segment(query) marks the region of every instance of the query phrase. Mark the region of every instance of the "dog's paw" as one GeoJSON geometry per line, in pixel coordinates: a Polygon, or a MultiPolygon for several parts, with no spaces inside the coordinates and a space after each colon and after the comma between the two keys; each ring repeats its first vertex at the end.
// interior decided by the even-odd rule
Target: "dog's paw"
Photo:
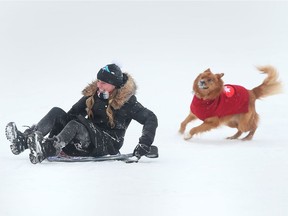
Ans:
{"type": "Polygon", "coordinates": [[[192,138],[192,135],[188,133],[186,135],[185,133],[184,140],[188,140],[192,138]]]}
{"type": "Polygon", "coordinates": [[[181,134],[184,134],[185,130],[186,129],[181,129],[181,128],[177,131],[181,134]]]}

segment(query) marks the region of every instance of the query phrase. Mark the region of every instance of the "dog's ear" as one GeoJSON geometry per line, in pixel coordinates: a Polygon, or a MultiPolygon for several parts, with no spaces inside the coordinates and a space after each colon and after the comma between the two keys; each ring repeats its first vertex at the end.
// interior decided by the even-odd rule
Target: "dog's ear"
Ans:
{"type": "Polygon", "coordinates": [[[218,73],[220,74],[215,74],[218,79],[219,79],[224,76],[224,73],[218,73]]]}
{"type": "Polygon", "coordinates": [[[211,72],[210,68],[209,68],[205,70],[204,73],[208,72],[212,73],[211,72]]]}

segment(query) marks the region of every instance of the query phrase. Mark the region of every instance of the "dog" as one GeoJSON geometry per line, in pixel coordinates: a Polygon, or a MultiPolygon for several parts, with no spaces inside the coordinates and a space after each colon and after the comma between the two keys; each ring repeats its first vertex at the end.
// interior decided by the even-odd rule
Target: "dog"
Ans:
{"type": "Polygon", "coordinates": [[[250,90],[238,85],[224,85],[222,78],[225,73],[219,73],[215,74],[209,69],[198,75],[194,81],[193,88],[194,96],[190,106],[190,113],[181,123],[179,131],[182,135],[185,132],[187,124],[194,120],[199,119],[203,121],[200,125],[193,128],[184,136],[185,141],[191,139],[194,135],[208,131],[221,125],[225,125],[232,128],[236,128],[238,131],[232,136],[226,138],[229,139],[238,139],[243,133],[248,132],[248,134],[241,140],[251,140],[258,126],[259,116],[256,111],[255,104],[256,99],[258,99],[277,94],[282,92],[282,85],[278,78],[278,71],[272,66],[262,66],[257,69],[267,75],[266,79],[258,86],[250,90]]]}

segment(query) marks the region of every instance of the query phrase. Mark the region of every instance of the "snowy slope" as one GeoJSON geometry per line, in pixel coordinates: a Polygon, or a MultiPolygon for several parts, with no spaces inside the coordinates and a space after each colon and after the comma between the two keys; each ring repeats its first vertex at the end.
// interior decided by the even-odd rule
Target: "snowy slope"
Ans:
{"type": "MultiPolygon", "coordinates": [[[[254,66],[270,64],[278,68],[282,82],[287,85],[288,23],[287,2],[184,2],[180,3],[172,2],[84,2],[4,2],[0,1],[0,91],[1,97],[0,132],[0,215],[5,216],[67,215],[71,216],[82,215],[88,216],[103,215],[153,215],[246,216],[288,216],[288,172],[286,112],[288,106],[286,93],[257,101],[257,108],[261,118],[260,124],[253,141],[248,142],[225,140],[227,136],[234,134],[234,130],[224,127],[198,136],[187,142],[177,132],[180,123],[188,114],[192,93],[192,83],[197,74],[208,68],[215,72],[224,72],[224,82],[239,84],[252,88],[261,83],[265,76],[257,72],[254,66]],[[159,122],[155,143],[159,148],[160,157],[156,159],[143,158],[138,164],[126,164],[121,162],[55,163],[44,162],[34,166],[28,161],[28,151],[18,156],[12,155],[4,133],[5,125],[14,120],[22,131],[26,128],[20,126],[34,124],[55,105],[67,110],[81,97],[81,90],[94,79],[99,68],[112,61],[118,63],[136,79],[138,87],[137,95],[140,102],[157,114],[159,122]]],[[[132,153],[141,133],[141,126],[133,122],[128,130],[122,153],[132,153]]],[[[200,123],[195,121],[190,127],[200,123]]]]}

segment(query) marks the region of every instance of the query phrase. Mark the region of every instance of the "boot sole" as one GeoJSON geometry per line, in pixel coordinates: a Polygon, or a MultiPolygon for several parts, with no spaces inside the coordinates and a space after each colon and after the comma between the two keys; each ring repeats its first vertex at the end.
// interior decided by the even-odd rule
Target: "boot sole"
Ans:
{"type": "Polygon", "coordinates": [[[11,123],[8,123],[5,129],[5,133],[7,140],[11,142],[11,143],[15,143],[14,142],[17,138],[17,128],[14,122],[9,122],[11,123]]]}
{"type": "Polygon", "coordinates": [[[41,160],[40,162],[39,158],[43,157],[43,153],[41,147],[38,143],[40,142],[40,137],[37,132],[34,132],[34,138],[33,136],[29,136],[27,140],[27,144],[30,150],[29,158],[31,163],[34,164],[40,163],[43,161],[41,160]]]}
{"type": "Polygon", "coordinates": [[[15,123],[13,122],[9,122],[6,127],[5,129],[5,133],[7,140],[11,142],[10,148],[13,154],[18,155],[23,151],[21,151],[19,152],[16,146],[15,140],[16,142],[18,138],[18,133],[17,135],[18,130],[15,123]]]}

